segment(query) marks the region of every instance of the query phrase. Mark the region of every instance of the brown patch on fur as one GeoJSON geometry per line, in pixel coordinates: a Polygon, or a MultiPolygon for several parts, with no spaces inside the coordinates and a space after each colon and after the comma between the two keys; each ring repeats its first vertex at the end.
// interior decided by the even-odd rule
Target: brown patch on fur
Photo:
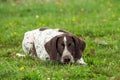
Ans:
{"type": "Polygon", "coordinates": [[[47,30],[45,29],[50,29],[45,27],[43,28],[38,29],[41,31],[47,30]]]}
{"type": "Polygon", "coordinates": [[[60,37],[57,36],[53,38],[51,40],[45,44],[45,48],[48,53],[50,57],[50,60],[54,60],[53,61],[57,60],[57,48],[56,47],[58,38],[60,37]]]}
{"type": "Polygon", "coordinates": [[[62,29],[58,30],[59,32],[68,33],[70,33],[64,30],[60,30],[62,29]]]}
{"type": "Polygon", "coordinates": [[[61,35],[58,40],[57,43],[56,47],[57,45],[57,52],[58,52],[60,57],[61,57],[65,47],[64,40],[63,42],[64,36],[61,35]]]}

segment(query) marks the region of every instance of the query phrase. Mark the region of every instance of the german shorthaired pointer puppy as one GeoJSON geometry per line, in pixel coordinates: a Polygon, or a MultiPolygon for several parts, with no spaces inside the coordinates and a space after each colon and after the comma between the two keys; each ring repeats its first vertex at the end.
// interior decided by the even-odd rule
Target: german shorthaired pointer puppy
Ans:
{"type": "Polygon", "coordinates": [[[86,46],[86,43],[81,39],[80,39],[71,33],[69,32],[63,31],[65,30],[56,29],[40,28],[42,29],[37,29],[30,31],[26,32],[24,36],[24,38],[22,44],[22,45],[24,52],[32,56],[37,56],[42,60],[58,61],[62,63],[75,63],[83,65],[86,64],[83,59],[82,56],[82,54],[86,46]]]}

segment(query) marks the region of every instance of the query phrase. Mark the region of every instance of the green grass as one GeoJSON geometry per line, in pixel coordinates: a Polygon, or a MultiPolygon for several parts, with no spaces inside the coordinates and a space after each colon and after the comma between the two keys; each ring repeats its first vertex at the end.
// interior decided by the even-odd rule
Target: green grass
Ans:
{"type": "Polygon", "coordinates": [[[7,1],[2,0],[1,2],[0,0],[0,80],[46,80],[50,78],[50,80],[119,80],[120,78],[120,0],[49,0],[51,1],[47,0],[46,1],[42,0],[36,0],[36,2],[32,0],[25,2],[23,1],[19,3],[13,2],[15,1],[5,0],[7,1]],[[87,46],[84,52],[83,56],[85,61],[88,65],[86,66],[74,65],[64,65],[57,63],[45,62],[41,61],[37,58],[34,58],[27,56],[23,58],[21,56],[20,58],[16,56],[16,53],[24,53],[22,49],[21,44],[24,34],[26,31],[38,28],[44,26],[48,26],[51,28],[59,28],[64,29],[73,33],[78,36],[83,38],[86,42],[87,46]],[[37,19],[36,16],[40,16],[37,19]]]}

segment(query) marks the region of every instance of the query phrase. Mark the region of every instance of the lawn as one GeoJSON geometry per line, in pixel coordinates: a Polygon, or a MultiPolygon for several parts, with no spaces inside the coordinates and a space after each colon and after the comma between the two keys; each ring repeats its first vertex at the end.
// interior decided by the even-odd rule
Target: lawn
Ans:
{"type": "Polygon", "coordinates": [[[120,0],[26,0],[22,1],[18,0],[17,1],[13,0],[0,0],[0,80],[119,80],[120,78],[120,0]],[[51,28],[58,28],[67,30],[84,39],[87,45],[85,50],[83,54],[84,59],[87,64],[86,66],[82,66],[73,64],[72,65],[68,64],[64,65],[57,63],[47,62],[41,61],[41,60],[37,58],[33,58],[29,56],[23,57],[17,57],[16,54],[19,53],[24,54],[24,53],[22,49],[21,44],[24,34],[26,31],[42,27],[45,27],[48,26],[51,28]]]}

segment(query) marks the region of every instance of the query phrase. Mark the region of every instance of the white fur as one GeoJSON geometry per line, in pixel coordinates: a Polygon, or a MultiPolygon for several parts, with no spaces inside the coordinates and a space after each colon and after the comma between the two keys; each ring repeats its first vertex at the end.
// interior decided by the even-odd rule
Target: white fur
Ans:
{"type": "Polygon", "coordinates": [[[63,32],[59,32],[58,29],[47,29],[43,31],[41,31],[38,29],[30,31],[29,31],[25,33],[24,38],[22,44],[23,50],[27,53],[29,53],[30,49],[33,48],[33,43],[34,43],[37,55],[41,60],[44,60],[49,59],[49,56],[46,50],[45,49],[44,45],[50,40],[54,37],[58,35],[63,34],[63,32]]]}
{"type": "Polygon", "coordinates": [[[86,65],[86,64],[83,59],[82,57],[81,59],[77,60],[77,62],[75,63],[82,65],[86,65]]]}

